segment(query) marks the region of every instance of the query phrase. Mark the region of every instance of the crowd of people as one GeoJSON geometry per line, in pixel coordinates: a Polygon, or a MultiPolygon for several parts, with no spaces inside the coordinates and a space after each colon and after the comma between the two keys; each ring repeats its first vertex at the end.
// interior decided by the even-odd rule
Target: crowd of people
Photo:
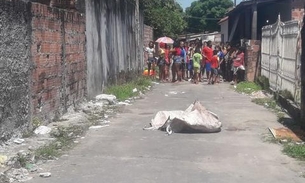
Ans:
{"type": "MultiPolygon", "coordinates": [[[[211,85],[219,83],[222,81],[229,82],[236,87],[237,82],[243,80],[245,68],[244,65],[244,48],[239,46],[231,46],[230,43],[213,45],[211,41],[203,42],[198,39],[192,42],[187,42],[179,41],[173,44],[173,45],[162,43],[155,44],[151,41],[145,49],[148,55],[147,64],[149,73],[154,73],[157,66],[159,69],[159,78],[160,82],[175,82],[190,81],[195,84],[202,82],[206,82],[211,85]]],[[[154,74],[150,76],[155,78],[154,74]]]]}

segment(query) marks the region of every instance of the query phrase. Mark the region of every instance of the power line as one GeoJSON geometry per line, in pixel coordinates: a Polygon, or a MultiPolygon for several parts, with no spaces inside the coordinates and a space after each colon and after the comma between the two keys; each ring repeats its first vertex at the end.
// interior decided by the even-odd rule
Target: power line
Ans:
{"type": "Polygon", "coordinates": [[[198,19],[202,20],[200,19],[209,20],[220,20],[223,18],[214,18],[202,17],[188,16],[184,16],[187,18],[198,19]]]}

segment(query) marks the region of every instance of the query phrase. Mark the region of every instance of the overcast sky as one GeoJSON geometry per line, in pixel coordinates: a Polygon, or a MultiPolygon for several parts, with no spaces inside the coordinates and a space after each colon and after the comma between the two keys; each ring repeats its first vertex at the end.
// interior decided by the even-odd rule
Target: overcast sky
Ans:
{"type": "MultiPolygon", "coordinates": [[[[190,6],[193,1],[196,1],[194,0],[177,0],[180,5],[185,9],[185,8],[190,6]]],[[[237,0],[237,3],[241,2],[243,0],[237,0]]]]}

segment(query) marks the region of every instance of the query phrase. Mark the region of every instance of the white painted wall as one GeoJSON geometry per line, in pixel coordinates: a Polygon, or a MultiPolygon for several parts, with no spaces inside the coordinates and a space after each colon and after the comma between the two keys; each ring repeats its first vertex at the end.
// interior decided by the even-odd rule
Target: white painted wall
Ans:
{"type": "Polygon", "coordinates": [[[224,42],[227,42],[229,37],[228,32],[228,20],[225,21],[220,23],[221,29],[221,34],[225,35],[224,36],[224,42]]]}

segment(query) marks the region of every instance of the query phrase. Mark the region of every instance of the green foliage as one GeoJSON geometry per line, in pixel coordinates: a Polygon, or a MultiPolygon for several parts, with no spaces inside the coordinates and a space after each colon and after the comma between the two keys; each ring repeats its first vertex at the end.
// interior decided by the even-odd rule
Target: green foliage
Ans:
{"type": "Polygon", "coordinates": [[[218,25],[218,21],[225,16],[229,8],[233,7],[233,2],[230,0],[199,0],[192,3],[191,6],[186,9],[186,14],[188,26],[188,32],[200,32],[207,31],[211,32],[220,30],[220,26],[218,25]],[[207,19],[205,18],[210,18],[214,19],[215,17],[215,20],[207,19]]]}
{"type": "Polygon", "coordinates": [[[255,83],[253,82],[241,82],[238,84],[237,85],[236,91],[242,93],[250,94],[256,91],[262,90],[261,89],[261,87],[255,83]]]}
{"type": "Polygon", "coordinates": [[[153,27],[155,30],[155,36],[158,37],[166,36],[170,37],[175,38],[180,34],[183,32],[187,25],[184,16],[183,10],[180,5],[175,1],[177,0],[144,0],[140,1],[140,9],[143,10],[144,14],[144,23],[148,25],[153,27]]]}
{"type": "Polygon", "coordinates": [[[287,144],[289,145],[285,145],[283,151],[285,154],[291,157],[296,158],[300,160],[305,160],[305,147],[304,143],[303,145],[291,144],[287,144]]]}
{"type": "Polygon", "coordinates": [[[252,102],[259,105],[266,107],[266,108],[276,110],[277,108],[277,106],[276,101],[271,98],[255,98],[257,99],[253,99],[252,102]]]}
{"type": "Polygon", "coordinates": [[[133,89],[137,88],[138,91],[144,91],[145,89],[146,88],[151,85],[151,80],[147,78],[143,77],[140,77],[135,80],[122,85],[117,85],[108,87],[105,92],[105,93],[110,94],[112,94],[116,96],[118,100],[125,100],[131,97],[138,95],[138,92],[133,93],[133,89]]]}
{"type": "Polygon", "coordinates": [[[268,78],[264,76],[261,76],[257,78],[256,81],[257,84],[260,85],[263,90],[268,91],[270,90],[270,86],[269,79],[268,78]]]}
{"type": "Polygon", "coordinates": [[[281,90],[279,93],[280,95],[286,99],[288,99],[292,101],[294,101],[294,98],[291,92],[286,89],[285,90],[281,90]]]}

